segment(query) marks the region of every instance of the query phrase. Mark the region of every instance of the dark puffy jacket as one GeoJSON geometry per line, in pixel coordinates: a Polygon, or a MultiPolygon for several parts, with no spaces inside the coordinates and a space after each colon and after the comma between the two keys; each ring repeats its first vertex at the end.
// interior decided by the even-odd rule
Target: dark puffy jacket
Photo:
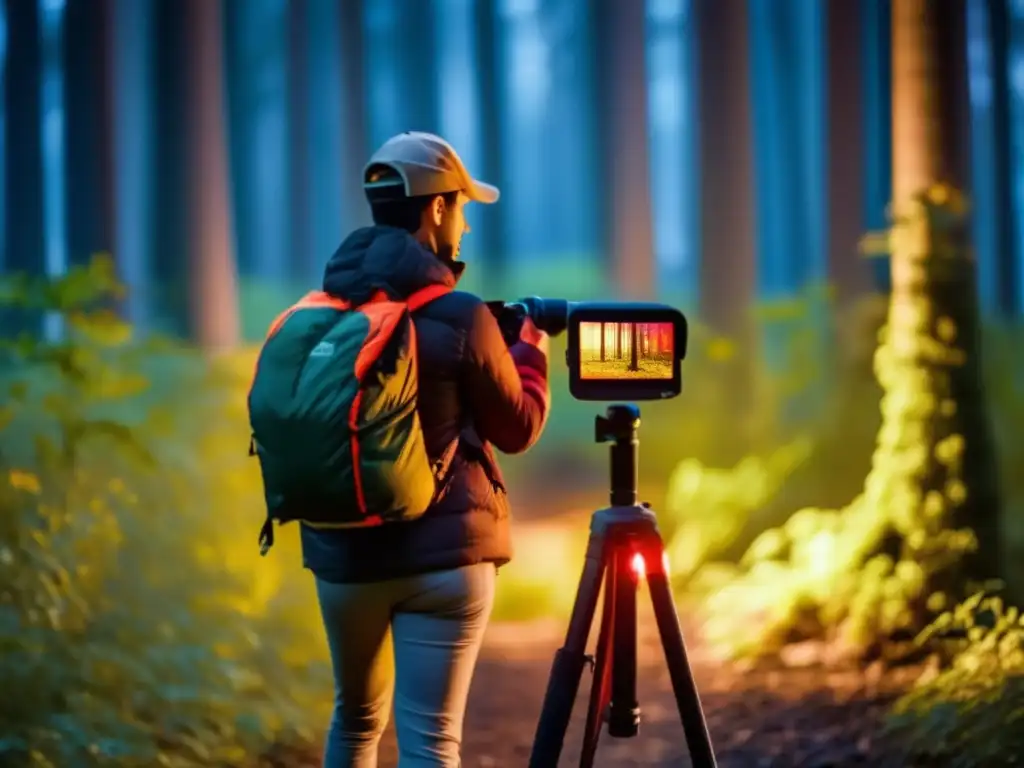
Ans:
{"type": "MultiPolygon", "coordinates": [[[[303,564],[322,580],[345,583],[376,581],[484,562],[505,563],[512,557],[508,497],[492,445],[507,454],[525,451],[541,435],[548,409],[547,359],[536,347],[520,342],[508,348],[486,303],[472,294],[453,291],[413,313],[419,364],[419,412],[431,461],[443,457],[454,447],[450,467],[433,506],[417,521],[364,529],[316,530],[302,525],[303,564]]],[[[438,283],[454,287],[464,265],[445,263],[401,229],[371,227],[355,231],[344,242],[326,266],[322,290],[359,304],[379,289],[398,299],[426,286],[438,283]]]]}

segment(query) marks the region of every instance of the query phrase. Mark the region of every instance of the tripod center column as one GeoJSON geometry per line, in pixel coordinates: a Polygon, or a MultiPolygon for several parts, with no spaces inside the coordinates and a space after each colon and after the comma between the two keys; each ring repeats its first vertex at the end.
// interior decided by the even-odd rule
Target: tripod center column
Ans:
{"type": "Polygon", "coordinates": [[[637,434],[634,429],[631,435],[618,437],[611,446],[610,499],[612,506],[635,506],[637,502],[638,490],[638,450],[639,442],[637,434]]]}

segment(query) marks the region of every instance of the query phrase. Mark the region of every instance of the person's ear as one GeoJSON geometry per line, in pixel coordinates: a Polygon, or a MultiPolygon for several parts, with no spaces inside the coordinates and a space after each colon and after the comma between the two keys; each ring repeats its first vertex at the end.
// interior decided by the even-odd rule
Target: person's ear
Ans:
{"type": "Polygon", "coordinates": [[[445,210],[445,204],[443,196],[438,195],[430,202],[430,212],[431,220],[435,226],[440,226],[442,221],[445,210]]]}

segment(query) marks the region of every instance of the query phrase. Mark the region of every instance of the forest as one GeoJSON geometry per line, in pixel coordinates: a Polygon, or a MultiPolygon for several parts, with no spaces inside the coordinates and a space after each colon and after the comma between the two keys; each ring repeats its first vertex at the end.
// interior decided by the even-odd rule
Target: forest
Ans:
{"type": "MultiPolygon", "coordinates": [[[[475,175],[502,188],[499,204],[468,209],[461,288],[488,299],[653,300],[680,307],[690,324],[681,396],[641,407],[639,482],[665,540],[674,591],[719,766],[1006,766],[1024,755],[1024,322],[1024,80],[1024,4],[1004,0],[2,0],[0,195],[0,765],[4,768],[303,768],[318,765],[333,704],[329,656],[311,575],[303,570],[296,526],[283,526],[273,552],[261,558],[256,539],[266,511],[258,465],[250,455],[246,399],[258,347],[273,316],[320,282],[324,264],[348,232],[369,222],[360,179],[365,160],[389,135],[414,128],[447,136],[475,175]]],[[[462,750],[467,767],[525,765],[553,656],[562,641],[586,549],[590,513],[608,502],[607,449],[592,442],[595,406],[569,397],[564,334],[550,342],[551,411],[542,439],[523,456],[500,457],[513,511],[515,558],[500,570],[497,599],[472,688],[462,750]]],[[[641,613],[639,691],[643,725],[637,739],[601,740],[598,765],[688,766],[689,759],[650,616],[641,613]]],[[[678,345],[654,327],[607,324],[588,332],[589,364],[640,370],[678,345]]],[[[398,759],[393,727],[379,749],[382,767],[398,759]]],[[[565,752],[567,765],[579,758],[577,716],[565,752]]]]}
{"type": "Polygon", "coordinates": [[[673,326],[669,323],[600,323],[583,322],[580,329],[580,376],[585,379],[615,379],[624,378],[671,379],[673,370],[673,326]]]}

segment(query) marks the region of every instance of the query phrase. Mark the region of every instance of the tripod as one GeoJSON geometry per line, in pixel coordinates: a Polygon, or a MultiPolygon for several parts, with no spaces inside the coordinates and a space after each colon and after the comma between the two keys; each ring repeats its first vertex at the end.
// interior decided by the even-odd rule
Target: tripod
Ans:
{"type": "Polygon", "coordinates": [[[585,563],[563,647],[555,655],[528,768],[557,768],[584,666],[590,663],[594,674],[586,720],[580,768],[593,767],[602,723],[607,719],[609,735],[618,739],[637,736],[641,713],[636,692],[637,643],[637,585],[642,574],[646,575],[656,620],[693,768],[715,768],[716,762],[672,597],[666,570],[664,548],[654,514],[646,504],[637,503],[638,430],[641,411],[634,405],[612,405],[595,422],[595,440],[599,443],[611,442],[610,506],[593,513],[585,563]],[[603,579],[604,599],[595,658],[585,653],[603,579]]]}

